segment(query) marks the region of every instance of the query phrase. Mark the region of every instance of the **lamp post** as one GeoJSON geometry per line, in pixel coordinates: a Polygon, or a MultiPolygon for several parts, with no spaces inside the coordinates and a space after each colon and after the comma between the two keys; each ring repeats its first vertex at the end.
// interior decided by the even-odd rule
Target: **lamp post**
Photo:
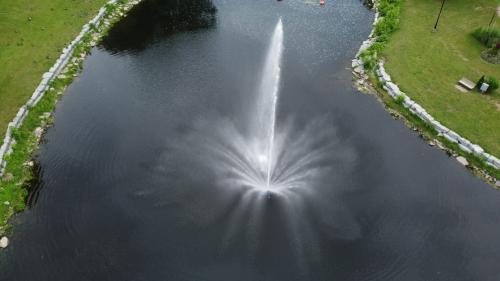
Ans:
{"type": "Polygon", "coordinates": [[[491,19],[488,26],[488,36],[487,43],[489,46],[491,34],[491,25],[492,25],[494,21],[497,16],[499,9],[497,9],[499,8],[495,9],[491,19]]]}
{"type": "Polygon", "coordinates": [[[495,10],[489,23],[488,28],[491,27],[492,24],[495,19],[495,18],[497,14],[497,10],[495,10]]]}
{"type": "Polygon", "coordinates": [[[437,28],[439,21],[444,5],[446,1],[447,0],[442,0],[442,4],[437,18],[434,28],[434,30],[437,30],[437,28]]]}

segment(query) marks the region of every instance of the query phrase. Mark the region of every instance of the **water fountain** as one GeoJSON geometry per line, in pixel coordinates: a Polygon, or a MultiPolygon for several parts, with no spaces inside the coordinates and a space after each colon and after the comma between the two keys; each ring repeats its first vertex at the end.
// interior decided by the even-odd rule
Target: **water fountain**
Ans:
{"type": "Polygon", "coordinates": [[[254,118],[255,122],[253,135],[257,137],[258,144],[257,151],[258,163],[262,172],[264,172],[265,182],[265,187],[269,188],[271,184],[272,173],[274,164],[274,155],[273,155],[275,136],[276,118],[276,113],[279,91],[279,86],[281,74],[281,61],[283,50],[283,26],[281,18],[280,18],[275,28],[264,68],[256,106],[257,118],[254,118]]]}
{"type": "Polygon", "coordinates": [[[331,158],[343,158],[342,152],[333,152],[336,144],[335,129],[327,124],[326,119],[315,119],[299,130],[295,128],[290,118],[277,125],[277,113],[280,90],[281,66],[284,47],[284,36],[283,23],[280,18],[275,27],[267,54],[256,95],[244,130],[227,118],[219,118],[214,125],[214,120],[204,120],[195,126],[194,133],[189,135],[187,139],[173,144],[183,146],[182,153],[191,154],[197,163],[202,163],[210,169],[214,171],[222,186],[243,187],[255,191],[268,193],[283,194],[295,188],[311,184],[313,180],[319,179],[319,174],[329,169],[332,163],[331,158]]]}

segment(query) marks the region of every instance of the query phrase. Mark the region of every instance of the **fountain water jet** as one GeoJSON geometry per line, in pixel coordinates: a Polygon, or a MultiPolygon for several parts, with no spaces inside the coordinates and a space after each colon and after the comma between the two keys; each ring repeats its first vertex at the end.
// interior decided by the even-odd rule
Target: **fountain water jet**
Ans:
{"type": "Polygon", "coordinates": [[[283,26],[281,18],[280,18],[275,28],[263,71],[256,108],[258,118],[253,118],[254,125],[252,135],[257,136],[261,140],[265,141],[259,145],[258,162],[261,166],[261,170],[265,172],[266,182],[267,189],[270,187],[274,160],[273,153],[275,136],[276,118],[276,112],[278,100],[280,79],[281,75],[281,61],[283,50],[283,26]]]}
{"type": "Polygon", "coordinates": [[[339,162],[349,161],[352,156],[351,149],[338,149],[339,141],[336,132],[326,118],[314,119],[299,130],[295,129],[290,119],[277,126],[277,110],[279,98],[284,35],[282,19],[279,19],[274,30],[263,68],[261,79],[256,95],[255,102],[250,109],[251,116],[244,121],[246,125],[244,130],[238,126],[229,118],[217,118],[217,120],[203,119],[196,124],[191,134],[185,136],[185,140],[173,142],[173,146],[177,146],[186,155],[191,155],[195,163],[204,165],[214,172],[220,186],[229,187],[242,187],[254,191],[283,195],[296,188],[310,186],[330,171],[335,160],[339,162]]]}

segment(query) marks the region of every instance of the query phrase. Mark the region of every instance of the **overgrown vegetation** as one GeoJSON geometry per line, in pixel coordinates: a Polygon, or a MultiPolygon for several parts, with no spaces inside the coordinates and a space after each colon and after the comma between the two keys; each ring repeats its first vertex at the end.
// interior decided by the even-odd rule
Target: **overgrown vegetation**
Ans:
{"type": "Polygon", "coordinates": [[[395,32],[399,27],[400,3],[401,5],[402,0],[380,0],[378,3],[378,10],[380,18],[376,24],[374,30],[377,41],[359,55],[362,60],[366,69],[371,70],[375,67],[381,53],[382,53],[386,46],[391,34],[395,32]]]}
{"type": "Polygon", "coordinates": [[[485,78],[485,82],[489,85],[488,91],[489,93],[493,92],[499,88],[499,84],[496,78],[490,76],[485,78]]]}
{"type": "Polygon", "coordinates": [[[403,95],[401,95],[397,97],[395,101],[398,105],[403,105],[405,98],[403,95]]]}
{"type": "Polygon", "coordinates": [[[481,28],[478,28],[472,32],[472,36],[484,45],[489,48],[491,48],[499,42],[500,42],[500,30],[495,28],[483,27],[479,27],[481,28]]]}

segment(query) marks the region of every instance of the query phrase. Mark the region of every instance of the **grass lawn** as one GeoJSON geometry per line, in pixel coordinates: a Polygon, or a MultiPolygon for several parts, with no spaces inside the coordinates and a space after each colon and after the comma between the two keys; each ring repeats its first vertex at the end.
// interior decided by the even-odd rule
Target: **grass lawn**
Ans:
{"type": "MultiPolygon", "coordinates": [[[[387,47],[384,52],[384,56],[387,60],[386,67],[393,79],[405,93],[421,105],[440,122],[474,143],[481,145],[486,151],[498,157],[500,156],[500,95],[498,91],[490,95],[483,95],[476,93],[463,93],[455,89],[455,85],[460,78],[465,77],[475,82],[483,75],[492,76],[500,80],[500,65],[493,65],[485,62],[480,58],[480,54],[485,48],[470,35],[473,30],[482,26],[487,26],[495,9],[500,3],[496,0],[447,0],[441,18],[437,32],[433,33],[432,30],[441,4],[441,0],[407,0],[402,3],[400,28],[391,38],[387,47]]],[[[496,27],[500,27],[500,18],[496,18],[496,27]]]]}
{"type": "MultiPolygon", "coordinates": [[[[0,0],[0,126],[1,144],[8,123],[12,120],[20,107],[27,102],[32,93],[42,79],[42,74],[48,70],[59,56],[64,46],[73,40],[80,31],[83,25],[93,17],[107,0],[0,0]]],[[[18,133],[18,144],[15,152],[16,156],[9,160],[10,171],[16,176],[16,180],[8,182],[0,182],[0,237],[6,230],[6,221],[13,212],[23,209],[26,190],[22,188],[23,182],[31,177],[31,173],[22,163],[28,159],[31,152],[29,143],[34,137],[32,132],[41,122],[38,116],[52,108],[54,103],[55,93],[48,93],[36,107],[32,109],[18,133]]]]}
{"type": "Polygon", "coordinates": [[[48,70],[59,56],[63,47],[72,41],[80,31],[83,25],[93,17],[106,0],[0,0],[0,125],[1,143],[8,124],[13,118],[21,106],[25,104],[41,80],[42,74],[48,70]]]}

